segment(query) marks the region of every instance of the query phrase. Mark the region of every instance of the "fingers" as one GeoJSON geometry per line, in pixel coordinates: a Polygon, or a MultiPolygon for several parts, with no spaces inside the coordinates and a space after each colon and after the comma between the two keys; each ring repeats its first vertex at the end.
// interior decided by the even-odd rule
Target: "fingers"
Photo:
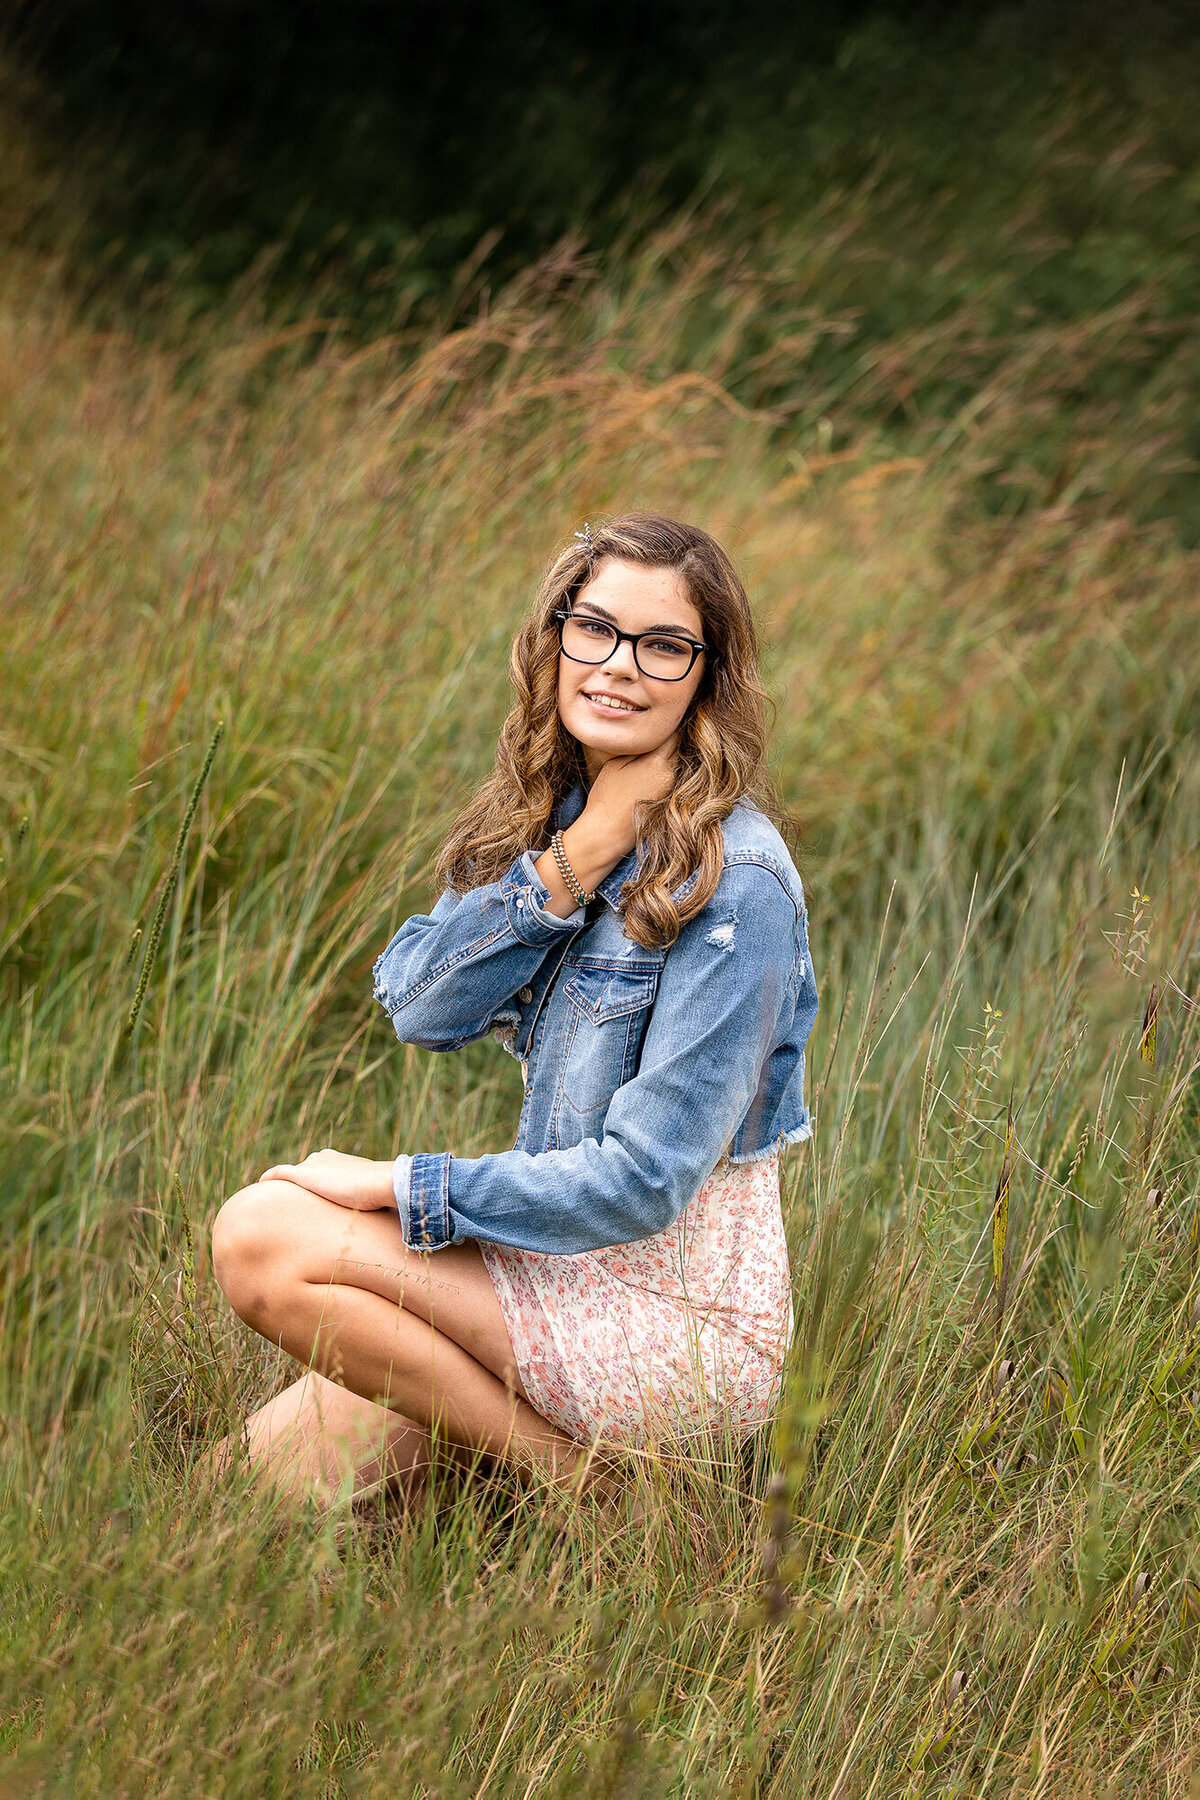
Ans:
{"type": "Polygon", "coordinates": [[[272,1165],[260,1175],[259,1180],[274,1179],[302,1179],[305,1169],[310,1165],[339,1154],[328,1146],[318,1151],[310,1152],[299,1165],[291,1164],[272,1165]]]}

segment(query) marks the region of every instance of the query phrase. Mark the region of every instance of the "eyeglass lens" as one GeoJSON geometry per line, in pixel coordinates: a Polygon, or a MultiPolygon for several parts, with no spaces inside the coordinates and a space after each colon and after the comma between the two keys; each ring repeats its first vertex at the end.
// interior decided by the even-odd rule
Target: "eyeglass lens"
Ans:
{"type": "MultiPolygon", "coordinates": [[[[635,646],[635,660],[642,673],[658,679],[680,679],[691,670],[696,652],[689,640],[664,634],[653,634],[643,637],[635,646]]],[[[596,664],[606,661],[617,641],[617,634],[614,628],[601,620],[583,616],[572,616],[563,621],[562,646],[568,657],[581,662],[596,664]]]]}

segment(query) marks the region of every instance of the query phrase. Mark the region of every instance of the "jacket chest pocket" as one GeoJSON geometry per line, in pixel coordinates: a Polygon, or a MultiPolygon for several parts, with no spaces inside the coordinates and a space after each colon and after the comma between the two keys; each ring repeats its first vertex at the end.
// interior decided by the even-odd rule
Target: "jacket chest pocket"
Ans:
{"type": "Polygon", "coordinates": [[[658,986],[660,963],[622,960],[614,962],[579,963],[562,990],[567,1010],[561,1093],[571,1109],[594,1126],[599,1123],[615,1091],[635,1073],[644,1033],[658,986]]]}

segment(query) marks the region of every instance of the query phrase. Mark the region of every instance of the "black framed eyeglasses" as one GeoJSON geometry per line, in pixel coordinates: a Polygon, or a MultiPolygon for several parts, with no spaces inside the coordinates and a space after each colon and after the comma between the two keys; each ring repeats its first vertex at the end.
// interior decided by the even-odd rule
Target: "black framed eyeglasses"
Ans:
{"type": "Polygon", "coordinates": [[[620,631],[613,625],[595,616],[558,610],[553,615],[558,624],[562,651],[569,659],[583,664],[600,665],[610,658],[622,641],[632,645],[635,664],[642,674],[656,680],[675,681],[686,678],[701,653],[713,654],[710,645],[685,635],[660,631],[651,631],[633,634],[620,631]]]}

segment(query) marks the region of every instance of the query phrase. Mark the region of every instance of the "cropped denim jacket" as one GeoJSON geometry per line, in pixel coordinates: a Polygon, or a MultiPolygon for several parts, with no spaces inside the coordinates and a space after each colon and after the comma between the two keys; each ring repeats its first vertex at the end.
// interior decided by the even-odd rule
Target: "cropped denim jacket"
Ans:
{"type": "MultiPolygon", "coordinates": [[[[549,895],[527,851],[499,881],[459,895],[447,890],[429,914],[409,917],[375,964],[375,994],[402,1042],[445,1052],[493,1033],[528,1069],[515,1148],[470,1159],[444,1152],[396,1157],[394,1189],[406,1242],[428,1251],[473,1238],[539,1251],[575,1253],[650,1236],[676,1220],[723,1154],[745,1163],[812,1133],[803,1095],[804,1051],[818,1006],[800,880],[780,835],[759,809],[742,800],[724,824],[724,869],[714,895],[667,949],[646,949],[625,935],[618,907],[622,886],[637,870],[633,852],[600,883],[595,901],[562,920],[545,909],[549,895]]],[[[585,795],[578,788],[559,807],[557,822],[564,829],[581,811],[585,795]]],[[[686,897],[695,875],[675,892],[686,897]]]]}

